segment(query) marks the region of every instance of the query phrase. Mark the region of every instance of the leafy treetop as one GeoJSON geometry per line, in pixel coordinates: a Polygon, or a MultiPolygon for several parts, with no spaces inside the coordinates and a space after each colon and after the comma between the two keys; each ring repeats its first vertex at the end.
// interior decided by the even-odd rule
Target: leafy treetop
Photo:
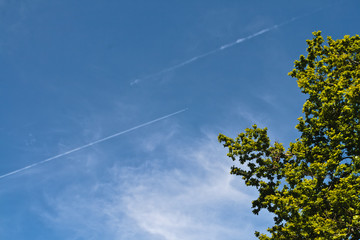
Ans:
{"type": "Polygon", "coordinates": [[[301,55],[299,60],[295,61],[295,68],[288,74],[297,79],[298,86],[308,97],[303,106],[304,116],[299,118],[296,127],[302,135],[286,150],[281,143],[271,144],[267,132],[267,128],[261,129],[254,125],[238,135],[235,140],[220,133],[218,139],[229,151],[227,155],[234,160],[239,160],[240,166],[232,166],[230,174],[241,175],[247,185],[256,187],[259,193],[258,198],[252,202],[253,213],[258,214],[261,209],[265,209],[274,214],[274,226],[268,229],[270,237],[256,231],[255,235],[260,239],[360,239],[360,84],[360,39],[358,35],[337,40],[328,37],[326,46],[320,31],[313,33],[314,38],[308,41],[307,56],[301,55]]]}

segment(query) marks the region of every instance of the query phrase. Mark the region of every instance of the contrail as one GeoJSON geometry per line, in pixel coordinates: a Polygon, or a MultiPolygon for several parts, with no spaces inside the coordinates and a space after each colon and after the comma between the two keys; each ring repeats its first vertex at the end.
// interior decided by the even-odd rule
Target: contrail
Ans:
{"type": "Polygon", "coordinates": [[[164,69],[156,73],[145,76],[131,81],[130,85],[138,84],[140,82],[147,79],[161,75],[165,73],[170,72],[177,69],[189,64],[193,62],[226,49],[232,47],[236,45],[244,42],[261,35],[265,33],[273,30],[282,26],[290,23],[298,19],[304,17],[302,16],[298,17],[295,17],[280,24],[274,25],[271,27],[266,28],[259,31],[246,37],[237,39],[236,41],[223,45],[218,48],[197,56],[170,67],[164,69]]]}
{"type": "Polygon", "coordinates": [[[7,177],[34,167],[45,163],[56,159],[70,154],[89,147],[91,146],[111,139],[124,134],[135,130],[152,124],[170,117],[181,113],[189,109],[187,108],[180,110],[170,114],[164,116],[153,120],[128,129],[103,138],[84,145],[68,151],[57,155],[46,159],[44,160],[30,165],[19,169],[0,176],[0,179],[3,178],[7,177]]]}

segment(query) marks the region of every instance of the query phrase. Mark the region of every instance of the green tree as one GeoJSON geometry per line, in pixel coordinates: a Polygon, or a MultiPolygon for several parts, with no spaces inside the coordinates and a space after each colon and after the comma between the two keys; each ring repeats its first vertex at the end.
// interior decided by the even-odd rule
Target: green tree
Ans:
{"type": "Polygon", "coordinates": [[[254,125],[238,135],[235,139],[220,134],[218,139],[229,151],[227,155],[234,161],[239,160],[240,164],[231,168],[231,174],[240,175],[245,181],[246,185],[256,187],[259,193],[258,198],[252,202],[253,213],[258,214],[261,209],[265,209],[274,214],[274,226],[268,228],[269,236],[255,232],[256,236],[261,239],[360,239],[360,95],[360,39],[358,35],[337,40],[327,37],[327,45],[319,30],[313,33],[313,40],[307,40],[307,57],[301,55],[299,60],[295,61],[295,68],[288,74],[297,79],[298,86],[308,97],[303,106],[304,116],[299,118],[296,127],[300,133],[300,137],[285,150],[282,144],[277,142],[271,144],[266,128],[262,129],[254,125]]]}

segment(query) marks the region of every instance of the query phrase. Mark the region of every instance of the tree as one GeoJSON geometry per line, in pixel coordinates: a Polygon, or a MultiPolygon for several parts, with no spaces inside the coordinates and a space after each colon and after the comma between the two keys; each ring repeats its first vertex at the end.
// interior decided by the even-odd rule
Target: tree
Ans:
{"type": "Polygon", "coordinates": [[[255,232],[256,236],[261,239],[360,239],[360,80],[360,39],[358,35],[337,40],[328,37],[326,45],[320,31],[313,33],[313,40],[307,40],[307,57],[301,55],[299,60],[295,61],[295,67],[288,75],[297,79],[298,86],[308,97],[303,106],[304,116],[299,118],[296,127],[300,133],[300,137],[285,150],[283,144],[276,142],[271,144],[267,132],[267,128],[262,129],[254,125],[238,135],[235,140],[220,133],[218,139],[228,150],[228,156],[234,161],[239,159],[240,165],[231,167],[231,174],[240,175],[245,181],[246,185],[256,187],[259,194],[257,199],[252,202],[253,213],[258,214],[261,209],[265,209],[274,214],[274,226],[268,228],[269,236],[255,232]]]}

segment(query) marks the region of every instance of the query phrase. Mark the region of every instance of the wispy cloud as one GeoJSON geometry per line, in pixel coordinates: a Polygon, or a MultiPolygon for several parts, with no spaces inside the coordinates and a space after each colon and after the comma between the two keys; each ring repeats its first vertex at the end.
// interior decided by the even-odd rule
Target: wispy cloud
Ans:
{"type": "Polygon", "coordinates": [[[100,236],[104,234],[114,239],[164,239],[168,240],[227,239],[252,239],[254,230],[253,217],[250,210],[251,199],[254,199],[254,193],[241,184],[239,178],[229,175],[229,164],[225,162],[226,157],[221,145],[217,143],[215,134],[198,140],[196,144],[179,144],[175,135],[167,145],[166,152],[166,159],[146,161],[139,167],[126,167],[118,165],[109,170],[110,181],[104,182],[99,182],[88,188],[84,186],[74,186],[61,193],[56,197],[48,197],[48,202],[54,211],[42,214],[53,227],[71,230],[72,234],[87,239],[91,236],[100,236]]]}

